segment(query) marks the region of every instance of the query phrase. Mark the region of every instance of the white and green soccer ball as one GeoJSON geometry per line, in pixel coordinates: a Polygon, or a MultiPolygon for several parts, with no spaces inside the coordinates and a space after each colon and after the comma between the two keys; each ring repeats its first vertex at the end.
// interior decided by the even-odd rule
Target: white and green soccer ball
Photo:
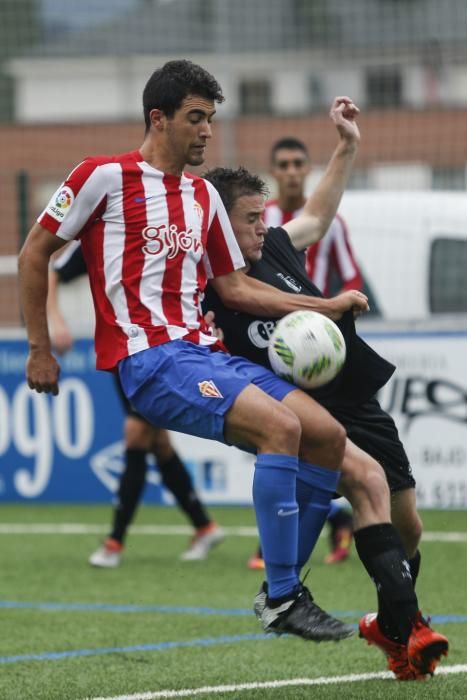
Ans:
{"type": "Polygon", "coordinates": [[[322,314],[312,311],[300,310],[288,314],[278,322],[270,339],[268,349],[268,354],[272,369],[279,376],[291,382],[304,389],[312,389],[320,387],[331,381],[343,367],[346,356],[346,346],[342,333],[336,324],[322,314]]]}

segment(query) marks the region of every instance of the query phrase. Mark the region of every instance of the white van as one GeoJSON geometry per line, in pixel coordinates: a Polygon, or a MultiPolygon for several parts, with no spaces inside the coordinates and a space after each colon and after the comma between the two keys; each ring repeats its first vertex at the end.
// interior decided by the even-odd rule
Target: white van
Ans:
{"type": "Polygon", "coordinates": [[[425,320],[437,314],[467,313],[467,193],[440,191],[367,191],[346,191],[339,209],[348,226],[353,249],[382,317],[391,321],[425,320]]]}

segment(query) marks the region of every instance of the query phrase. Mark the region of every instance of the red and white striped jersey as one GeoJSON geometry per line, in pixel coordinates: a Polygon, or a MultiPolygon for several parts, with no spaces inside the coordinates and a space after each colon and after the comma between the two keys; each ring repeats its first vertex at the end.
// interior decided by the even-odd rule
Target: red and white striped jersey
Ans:
{"type": "MultiPolygon", "coordinates": [[[[350,242],[348,229],[342,217],[338,214],[333,220],[328,230],[321,240],[307,249],[305,261],[307,273],[312,282],[328,297],[330,290],[330,283],[334,271],[340,281],[340,291],[354,289],[363,290],[363,279],[358,265],[355,259],[350,242]]],[[[265,220],[266,226],[271,227],[282,226],[302,213],[303,208],[291,212],[281,210],[277,200],[271,200],[266,203],[265,220]]]]}
{"type": "Polygon", "coordinates": [[[293,211],[285,211],[280,207],[277,199],[267,200],[265,205],[266,209],[265,208],[264,220],[267,227],[280,227],[300,215],[303,211],[303,207],[293,211]]]}
{"type": "Polygon", "coordinates": [[[207,279],[227,274],[244,266],[244,260],[233,233],[227,213],[215,188],[202,178],[184,173],[180,177],[164,174],[144,161],[139,151],[134,151],[121,155],[88,158],[75,168],[53,196],[38,220],[39,224],[65,240],[80,238],[89,276],[96,315],[95,342],[98,368],[112,370],[122,358],[156,345],[181,338],[203,345],[214,345],[217,341],[204,321],[200,306],[207,279]]]}

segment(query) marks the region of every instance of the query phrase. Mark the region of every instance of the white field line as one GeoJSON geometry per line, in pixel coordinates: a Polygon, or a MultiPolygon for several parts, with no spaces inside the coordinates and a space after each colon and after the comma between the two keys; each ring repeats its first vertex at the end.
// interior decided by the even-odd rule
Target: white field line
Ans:
{"type": "MultiPolygon", "coordinates": [[[[108,533],[108,525],[72,523],[0,523],[0,535],[104,535],[108,533]]],[[[193,530],[190,526],[180,525],[133,525],[131,529],[131,535],[159,535],[166,536],[191,535],[193,530]]],[[[444,532],[431,531],[423,533],[422,542],[467,542],[467,532],[444,532]]],[[[257,537],[257,529],[253,526],[240,526],[230,527],[223,527],[227,535],[241,537],[257,537]]]]}
{"type": "MultiPolygon", "coordinates": [[[[274,689],[288,687],[329,685],[333,684],[358,682],[394,678],[392,672],[386,672],[355,674],[331,677],[309,678],[302,678],[263,682],[257,682],[218,686],[208,686],[190,689],[157,691],[107,697],[86,698],[86,700],[156,700],[168,698],[176,698],[191,697],[204,694],[235,693],[259,689],[274,689]]],[[[450,666],[443,666],[437,670],[436,675],[467,673],[467,664],[450,666]]]]}
{"type": "MultiPolygon", "coordinates": [[[[69,535],[108,534],[109,525],[73,523],[0,523],[0,535],[69,535]]],[[[187,525],[135,525],[131,527],[131,535],[152,535],[175,536],[181,535],[185,536],[189,536],[193,534],[193,528],[187,525]]],[[[255,526],[247,527],[238,526],[240,527],[223,527],[227,534],[232,536],[257,537],[257,530],[255,526]]]]}

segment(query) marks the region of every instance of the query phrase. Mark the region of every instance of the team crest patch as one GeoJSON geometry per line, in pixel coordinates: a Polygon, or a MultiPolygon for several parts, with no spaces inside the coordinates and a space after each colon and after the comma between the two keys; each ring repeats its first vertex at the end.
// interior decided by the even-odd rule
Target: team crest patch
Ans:
{"type": "Polygon", "coordinates": [[[197,202],[195,202],[194,205],[194,212],[198,219],[201,226],[202,226],[204,217],[204,211],[201,205],[197,202]]]}
{"type": "Polygon", "coordinates": [[[212,380],[204,380],[206,381],[199,382],[198,385],[201,394],[206,397],[211,398],[223,398],[223,396],[216,386],[212,380]]]}

